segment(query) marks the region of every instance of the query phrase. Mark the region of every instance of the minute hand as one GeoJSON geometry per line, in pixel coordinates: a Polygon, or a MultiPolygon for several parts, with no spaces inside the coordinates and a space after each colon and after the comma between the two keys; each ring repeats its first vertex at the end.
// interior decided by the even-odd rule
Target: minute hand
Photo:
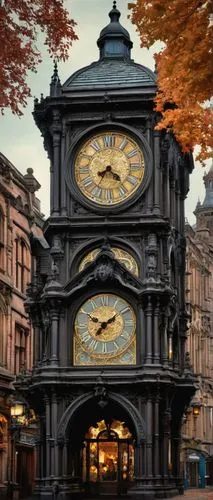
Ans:
{"type": "Polygon", "coordinates": [[[114,316],[110,318],[106,321],[105,322],[101,322],[101,326],[99,328],[96,333],[96,335],[100,335],[102,331],[102,330],[106,329],[107,325],[110,324],[115,321],[116,316],[121,313],[117,312],[114,316]]]}
{"type": "Polygon", "coordinates": [[[114,316],[110,318],[106,321],[106,324],[109,324],[115,321],[115,319],[119,313],[117,312],[118,313],[114,314],[114,316]]]}

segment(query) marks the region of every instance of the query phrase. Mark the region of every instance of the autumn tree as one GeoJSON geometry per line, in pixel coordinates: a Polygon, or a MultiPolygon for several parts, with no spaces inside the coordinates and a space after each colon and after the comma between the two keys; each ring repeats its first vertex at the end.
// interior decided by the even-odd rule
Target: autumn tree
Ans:
{"type": "Polygon", "coordinates": [[[14,114],[22,115],[21,107],[26,105],[27,99],[30,95],[30,89],[27,83],[27,76],[29,71],[35,72],[38,65],[42,58],[37,43],[39,31],[44,33],[45,40],[44,42],[48,49],[50,56],[57,60],[66,60],[73,41],[77,39],[74,29],[75,23],[69,16],[69,12],[65,9],[63,0],[0,0],[0,108],[3,113],[5,108],[10,108],[14,114]]]}
{"type": "Polygon", "coordinates": [[[182,148],[186,152],[194,149],[195,145],[200,146],[197,158],[201,161],[210,156],[213,145],[212,132],[212,108],[208,105],[213,93],[213,53],[212,49],[213,33],[212,17],[213,13],[213,0],[137,0],[134,4],[128,4],[131,11],[131,20],[136,26],[140,36],[141,46],[149,48],[157,41],[162,41],[162,48],[159,53],[155,55],[158,78],[158,90],[156,100],[156,110],[162,114],[162,118],[157,128],[171,130],[175,135],[182,148]]]}

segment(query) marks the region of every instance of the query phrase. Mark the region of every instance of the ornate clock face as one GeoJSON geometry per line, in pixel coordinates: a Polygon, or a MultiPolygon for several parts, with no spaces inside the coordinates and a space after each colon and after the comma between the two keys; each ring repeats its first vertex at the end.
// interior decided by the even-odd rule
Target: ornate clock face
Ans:
{"type": "Polygon", "coordinates": [[[139,146],[132,138],[121,132],[107,132],[99,134],[88,140],[83,144],[77,154],[75,164],[75,179],[79,189],[86,198],[99,205],[107,207],[117,205],[128,199],[137,191],[141,184],[144,176],[144,156],[139,146]]]}
{"type": "Polygon", "coordinates": [[[74,365],[97,365],[126,364],[135,364],[136,360],[135,346],[136,330],[136,318],[133,309],[127,301],[116,295],[108,293],[102,293],[94,296],[88,299],[81,307],[77,313],[75,321],[74,352],[74,365]]]}
{"type": "MultiPolygon", "coordinates": [[[[116,259],[124,266],[133,274],[137,277],[139,275],[137,263],[132,255],[126,251],[120,248],[115,247],[111,247],[111,251],[112,251],[116,259]]],[[[88,263],[93,262],[93,261],[101,251],[100,248],[96,248],[90,252],[84,257],[80,263],[79,267],[79,271],[81,271],[85,268],[88,263]]]]}

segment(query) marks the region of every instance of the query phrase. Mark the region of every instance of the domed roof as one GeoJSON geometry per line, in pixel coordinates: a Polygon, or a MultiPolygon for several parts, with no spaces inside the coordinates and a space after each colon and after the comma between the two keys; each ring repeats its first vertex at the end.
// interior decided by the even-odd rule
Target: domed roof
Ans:
{"type": "Polygon", "coordinates": [[[149,69],[132,61],[104,59],[81,69],[73,74],[63,85],[63,90],[76,90],[82,88],[92,89],[103,88],[121,88],[152,86],[156,85],[156,78],[154,73],[149,69]]]}
{"type": "Polygon", "coordinates": [[[109,12],[110,22],[101,32],[97,43],[100,50],[100,57],[98,61],[75,72],[63,85],[63,92],[87,89],[99,89],[128,88],[154,86],[156,85],[156,78],[154,73],[149,69],[144,66],[135,63],[131,59],[131,53],[132,43],[128,31],[119,23],[120,13],[116,6],[116,1],[114,1],[112,10],[109,12]]]}

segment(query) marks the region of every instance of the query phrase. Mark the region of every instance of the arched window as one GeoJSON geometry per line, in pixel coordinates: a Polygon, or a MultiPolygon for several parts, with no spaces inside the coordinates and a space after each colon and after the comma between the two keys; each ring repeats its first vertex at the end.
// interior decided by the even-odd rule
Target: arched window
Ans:
{"type": "Polygon", "coordinates": [[[3,300],[1,300],[0,305],[0,366],[6,366],[7,358],[6,360],[7,338],[7,329],[6,314],[5,305],[3,304],[3,300]]]}
{"type": "Polygon", "coordinates": [[[28,329],[24,328],[20,325],[16,324],[15,329],[15,356],[14,369],[15,375],[19,374],[20,372],[26,368],[27,368],[27,345],[29,333],[28,329]]]}
{"type": "Polygon", "coordinates": [[[26,293],[26,286],[27,284],[30,280],[30,251],[26,243],[23,238],[17,238],[15,241],[15,246],[16,268],[16,279],[15,284],[18,289],[23,293],[26,293]]]}

